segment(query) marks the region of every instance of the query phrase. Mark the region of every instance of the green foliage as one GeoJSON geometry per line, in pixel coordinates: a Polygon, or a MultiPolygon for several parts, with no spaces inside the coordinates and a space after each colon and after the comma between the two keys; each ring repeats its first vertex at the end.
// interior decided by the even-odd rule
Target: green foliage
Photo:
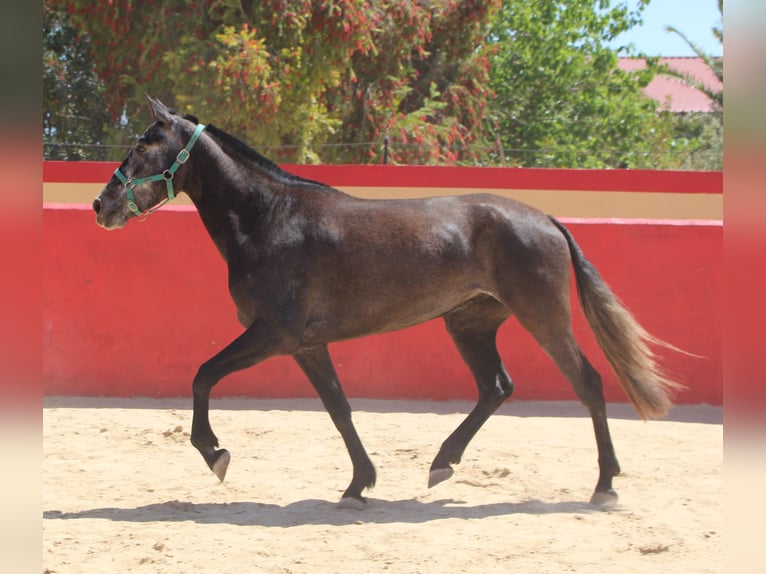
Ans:
{"type": "Polygon", "coordinates": [[[651,69],[629,73],[618,69],[618,55],[607,47],[607,43],[639,22],[640,10],[649,2],[641,1],[636,11],[629,10],[623,1],[611,7],[609,2],[598,0],[549,1],[533,3],[522,0],[511,0],[503,3],[503,8],[494,18],[492,30],[497,49],[492,60],[491,78],[496,97],[494,107],[497,132],[506,149],[504,160],[510,164],[530,166],[599,168],[604,167],[657,168],[675,167],[680,156],[676,153],[668,153],[672,130],[655,111],[656,104],[643,95],[642,90],[653,78],[651,69]]]}
{"type": "Polygon", "coordinates": [[[666,117],[667,122],[672,126],[673,139],[677,142],[682,142],[685,150],[679,169],[705,171],[723,169],[723,111],[714,112],[677,114],[662,112],[666,117]]]}
{"type": "MultiPolygon", "coordinates": [[[[706,95],[713,103],[715,111],[711,113],[699,113],[679,114],[669,119],[677,139],[685,142],[690,151],[682,166],[683,169],[704,170],[723,170],[723,88],[712,88],[689,75],[672,69],[667,66],[658,67],[657,72],[675,77],[706,95]]],[[[716,76],[723,87],[723,59],[706,53],[700,46],[675,27],[669,26],[665,29],[681,37],[699,58],[703,60],[716,76]]],[[[716,39],[723,45],[723,28],[715,25],[711,30],[716,39]]],[[[723,0],[717,0],[719,14],[723,20],[723,0]]]]}
{"type": "Polygon", "coordinates": [[[144,92],[155,94],[184,112],[214,119],[228,130],[257,145],[291,149],[290,155],[276,154],[277,159],[295,161],[368,161],[376,159],[384,135],[396,143],[419,141],[425,146],[395,153],[392,159],[411,161],[455,161],[459,155],[446,152],[432,158],[430,147],[481,138],[481,114],[486,105],[487,63],[478,47],[491,11],[498,1],[456,0],[416,3],[406,0],[198,0],[148,0],[139,3],[128,0],[47,0],[48,4],[68,14],[73,26],[89,38],[99,57],[95,61],[95,71],[102,82],[112,120],[125,116],[132,132],[141,132],[145,115],[142,109],[144,92]],[[356,148],[347,144],[368,144],[356,148]]]}
{"type": "MultiPolygon", "coordinates": [[[[353,53],[350,69],[337,88],[328,92],[328,105],[335,110],[349,110],[342,115],[343,123],[333,143],[377,142],[387,135],[391,143],[391,160],[396,163],[442,163],[475,162],[480,160],[467,146],[475,141],[483,142],[485,127],[483,121],[490,97],[487,53],[482,44],[489,18],[500,3],[474,0],[444,0],[427,4],[398,0],[377,3],[372,41],[375,50],[353,53]]],[[[349,159],[359,162],[380,160],[381,147],[359,146],[349,159]]]]}
{"type": "MultiPolygon", "coordinates": [[[[716,130],[701,119],[682,119],[654,111],[657,105],[642,94],[658,66],[630,74],[617,69],[617,54],[606,47],[613,38],[636,24],[648,0],[628,3],[603,0],[483,0],[157,0],[45,0],[45,142],[128,143],[146,127],[145,91],[185,112],[217,124],[281,162],[365,163],[382,161],[384,137],[390,142],[389,160],[395,163],[657,168],[698,166],[716,142],[699,140],[715,136],[716,130]]],[[[107,154],[83,148],[46,146],[46,157],[105,159],[107,154]]]]}
{"type": "Polygon", "coordinates": [[[80,36],[59,14],[43,7],[43,97],[45,104],[43,115],[43,139],[46,157],[51,160],[108,159],[108,149],[97,145],[109,143],[108,130],[109,119],[104,107],[103,88],[94,74],[92,57],[87,39],[80,36]],[[96,144],[91,147],[71,146],[72,142],[80,143],[85,142],[96,144]]]}

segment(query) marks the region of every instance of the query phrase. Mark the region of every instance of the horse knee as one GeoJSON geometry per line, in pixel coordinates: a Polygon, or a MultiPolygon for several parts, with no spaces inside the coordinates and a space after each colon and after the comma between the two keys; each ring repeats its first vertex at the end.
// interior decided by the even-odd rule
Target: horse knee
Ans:
{"type": "Polygon", "coordinates": [[[217,382],[219,377],[217,376],[215,368],[209,361],[200,366],[192,382],[192,388],[195,393],[202,391],[202,392],[209,391],[217,382]]]}

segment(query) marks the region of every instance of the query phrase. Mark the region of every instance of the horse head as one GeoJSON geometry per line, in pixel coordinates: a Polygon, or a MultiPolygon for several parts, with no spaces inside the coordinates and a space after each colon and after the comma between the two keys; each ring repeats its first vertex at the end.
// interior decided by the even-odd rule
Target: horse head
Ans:
{"type": "Polygon", "coordinates": [[[122,228],[132,216],[136,216],[141,220],[176,195],[176,190],[184,190],[184,178],[188,170],[184,165],[190,157],[190,151],[205,126],[189,119],[181,117],[156,98],[145,95],[153,122],[139,138],[105,187],[92,204],[98,225],[110,230],[122,228]]]}

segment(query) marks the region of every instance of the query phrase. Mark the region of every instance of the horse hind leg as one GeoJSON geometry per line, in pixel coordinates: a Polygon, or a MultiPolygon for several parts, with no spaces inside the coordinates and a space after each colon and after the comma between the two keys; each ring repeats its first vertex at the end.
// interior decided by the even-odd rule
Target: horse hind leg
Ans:
{"type": "Polygon", "coordinates": [[[590,502],[602,506],[617,503],[618,496],[612,487],[612,479],[620,473],[620,467],[616,457],[607,422],[606,407],[600,375],[591,365],[575,340],[571,328],[570,308],[565,293],[561,293],[546,299],[542,299],[544,292],[538,284],[538,293],[541,297],[541,305],[527,305],[517,313],[517,317],[522,325],[529,331],[573,386],[575,393],[588,410],[592,420],[598,452],[599,478],[590,502]]]}
{"type": "Polygon", "coordinates": [[[445,316],[445,324],[462,357],[471,371],[478,386],[479,396],[476,406],[466,418],[442,444],[430,468],[428,484],[429,488],[450,478],[454,472],[451,464],[458,464],[468,444],[485,422],[513,392],[513,384],[502,363],[496,347],[496,336],[499,326],[509,315],[508,310],[494,299],[488,298],[472,301],[445,316]]]}
{"type": "Polygon", "coordinates": [[[596,505],[604,506],[616,503],[619,497],[612,487],[612,478],[620,474],[620,468],[609,431],[601,377],[589,362],[577,345],[570,332],[567,337],[568,341],[558,345],[548,346],[546,349],[560,369],[571,383],[578,397],[588,410],[592,419],[598,454],[599,478],[590,502],[596,505]]]}

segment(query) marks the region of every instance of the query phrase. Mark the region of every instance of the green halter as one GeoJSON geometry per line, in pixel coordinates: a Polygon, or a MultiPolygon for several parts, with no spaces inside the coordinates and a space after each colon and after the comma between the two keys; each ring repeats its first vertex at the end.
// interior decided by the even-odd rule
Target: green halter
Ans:
{"type": "Polygon", "coordinates": [[[176,171],[189,159],[191,150],[197,141],[200,135],[205,128],[205,124],[198,124],[193,134],[184,148],[179,152],[175,161],[170,168],[159,174],[141,178],[128,178],[121,172],[119,168],[113,173],[125,186],[128,199],[127,206],[142,221],[149,215],[161,207],[175,196],[172,180],[176,171]],[[142,184],[161,180],[165,181],[167,188],[167,198],[162,201],[158,204],[144,212],[139,209],[136,203],[133,191],[135,187],[142,184]]]}

